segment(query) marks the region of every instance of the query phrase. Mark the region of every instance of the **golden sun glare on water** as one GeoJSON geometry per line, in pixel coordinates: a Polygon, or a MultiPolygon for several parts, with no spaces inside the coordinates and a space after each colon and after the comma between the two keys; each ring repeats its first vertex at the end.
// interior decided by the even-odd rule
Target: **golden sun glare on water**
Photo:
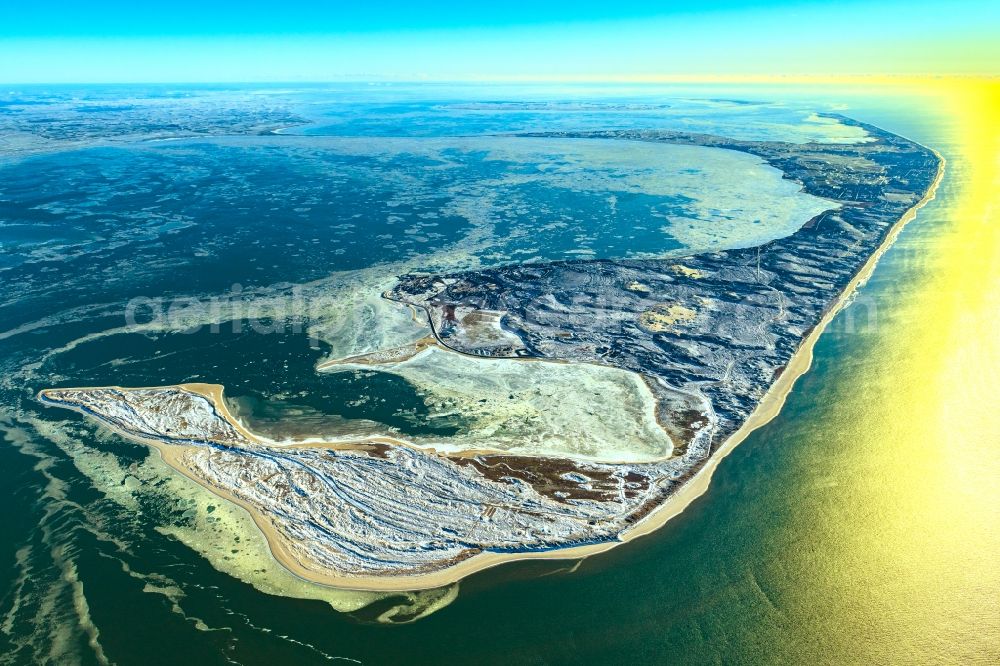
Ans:
{"type": "Polygon", "coordinates": [[[818,621],[827,639],[868,651],[871,658],[891,658],[906,654],[936,655],[945,663],[969,663],[984,660],[984,640],[994,644],[1000,634],[1000,567],[996,560],[1000,544],[1000,252],[1000,81],[965,79],[892,80],[889,90],[907,105],[926,105],[945,121],[935,131],[948,166],[935,200],[923,209],[882,263],[862,296],[877,299],[877,326],[859,341],[833,331],[831,343],[859,347],[841,357],[829,374],[837,379],[815,390],[822,394],[807,439],[822,439],[828,443],[796,462],[806,476],[811,466],[837,470],[836,497],[819,501],[793,519],[798,534],[828,533],[815,543],[834,552],[819,556],[797,553],[803,578],[821,568],[823,577],[809,590],[792,591],[792,602],[807,610],[819,594],[839,611],[818,621]],[[816,451],[834,458],[832,464],[816,465],[816,451]]]}

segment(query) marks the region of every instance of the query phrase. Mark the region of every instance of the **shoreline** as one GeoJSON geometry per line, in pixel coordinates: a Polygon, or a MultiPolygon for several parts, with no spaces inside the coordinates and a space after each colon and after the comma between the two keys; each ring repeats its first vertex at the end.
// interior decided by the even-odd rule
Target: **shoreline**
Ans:
{"type": "MultiPolygon", "coordinates": [[[[523,560],[561,560],[580,559],[601,553],[655,531],[682,512],[709,488],[712,476],[719,463],[754,431],[768,423],[779,414],[796,381],[811,368],[815,344],[829,324],[870,277],[881,258],[892,245],[906,224],[915,219],[920,209],[934,199],[944,175],[946,162],[937,151],[933,151],[940,161],[935,178],[927,192],[892,225],[883,240],[833,302],[817,324],[803,339],[780,376],[768,389],[745,422],[713,452],[684,484],[635,524],[622,532],[615,541],[539,551],[513,552],[481,552],[437,570],[425,573],[393,576],[348,576],[324,574],[306,568],[292,556],[266,516],[233,497],[228,493],[197,478],[181,461],[187,446],[166,446],[162,443],[128,434],[128,438],[153,446],[167,464],[221,498],[233,503],[247,511],[264,538],[274,559],[293,574],[311,583],[341,589],[383,592],[408,592],[435,588],[453,584],[474,573],[506,563],[523,560]]],[[[230,422],[242,435],[255,442],[265,441],[245,428],[230,412],[225,402],[221,385],[186,384],[179,386],[208,398],[213,404],[221,417],[230,422]]],[[[382,442],[407,445],[386,436],[382,442]]],[[[298,446],[323,446],[322,441],[313,444],[303,443],[298,446]]],[[[443,453],[422,447],[415,447],[439,455],[443,453]]],[[[343,448],[358,448],[345,442],[343,448]]],[[[103,424],[118,433],[125,435],[113,427],[103,424]]],[[[380,443],[374,438],[367,443],[380,443]]],[[[39,395],[46,402],[43,390],[39,395]]]]}

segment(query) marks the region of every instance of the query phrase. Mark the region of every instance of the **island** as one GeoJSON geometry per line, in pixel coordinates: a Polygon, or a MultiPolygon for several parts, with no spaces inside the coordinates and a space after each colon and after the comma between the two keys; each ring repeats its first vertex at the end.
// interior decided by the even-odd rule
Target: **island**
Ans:
{"type": "MultiPolygon", "coordinates": [[[[744,141],[704,134],[651,130],[534,133],[517,135],[700,145],[754,154],[831,206],[789,235],[755,247],[652,259],[581,260],[501,266],[449,274],[407,274],[383,295],[425,316],[432,334],[409,345],[346,359],[329,359],[317,369],[325,372],[343,365],[391,368],[435,353],[474,360],[483,373],[491,364],[574,364],[635,382],[636,420],[648,417],[658,432],[653,453],[617,459],[494,448],[431,447],[396,437],[372,435],[351,440],[276,442],[251,431],[229,410],[220,385],[204,384],[149,387],[50,388],[38,393],[42,403],[78,410],[128,438],[156,447],[167,464],[250,512],[279,562],[306,580],[342,588],[403,591],[438,587],[487,567],[516,559],[581,558],[658,529],[704,491],[720,458],[779,411],[795,380],[810,366],[813,344],[833,317],[851,299],[900,230],[932,196],[944,173],[944,160],[932,150],[878,128],[838,116],[840,122],[864,128],[868,141],[848,144],[744,141]]],[[[591,417],[623,409],[614,393],[592,396],[591,417]]],[[[594,447],[628,451],[620,442],[597,442],[594,447]]]]}

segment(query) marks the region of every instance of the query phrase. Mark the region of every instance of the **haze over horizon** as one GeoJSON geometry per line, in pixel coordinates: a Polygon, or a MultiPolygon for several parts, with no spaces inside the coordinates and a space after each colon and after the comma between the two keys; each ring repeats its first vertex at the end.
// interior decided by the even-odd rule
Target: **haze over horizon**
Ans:
{"type": "Polygon", "coordinates": [[[456,2],[438,3],[433,10],[393,0],[375,7],[314,7],[306,3],[223,2],[208,6],[188,0],[172,3],[170,12],[137,9],[119,0],[98,5],[73,1],[48,5],[21,5],[8,8],[0,32],[0,83],[35,83],[341,81],[512,81],[636,81],[723,76],[948,75],[996,76],[1000,70],[1000,4],[976,0],[962,0],[948,4],[887,0],[871,3],[850,0],[836,6],[808,0],[776,0],[765,3],[731,0],[662,3],[516,2],[499,7],[472,7],[456,2]]]}

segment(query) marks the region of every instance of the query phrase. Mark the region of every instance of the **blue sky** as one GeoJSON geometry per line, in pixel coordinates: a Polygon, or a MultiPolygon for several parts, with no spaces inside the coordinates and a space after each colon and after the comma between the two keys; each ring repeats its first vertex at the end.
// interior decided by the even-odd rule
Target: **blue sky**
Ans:
{"type": "Polygon", "coordinates": [[[795,11],[825,3],[807,1],[762,3],[749,0],[703,0],[699,2],[597,2],[556,0],[552,1],[476,3],[471,1],[423,2],[388,0],[377,2],[303,2],[296,0],[280,3],[249,0],[242,2],[200,2],[189,0],[176,0],[158,7],[148,8],[137,2],[21,2],[4,9],[1,33],[6,36],[42,37],[97,36],[149,36],[316,34],[330,34],[516,27],[692,15],[758,8],[763,6],[782,7],[795,11]]]}
{"type": "Polygon", "coordinates": [[[134,2],[17,2],[5,7],[0,25],[0,82],[437,80],[554,79],[612,80],[633,77],[722,75],[951,74],[1000,74],[1000,2],[961,0],[951,3],[914,1],[841,2],[714,0],[695,2],[501,2],[495,3],[451,2],[311,3],[213,2],[180,1],[153,7],[134,2]]]}

